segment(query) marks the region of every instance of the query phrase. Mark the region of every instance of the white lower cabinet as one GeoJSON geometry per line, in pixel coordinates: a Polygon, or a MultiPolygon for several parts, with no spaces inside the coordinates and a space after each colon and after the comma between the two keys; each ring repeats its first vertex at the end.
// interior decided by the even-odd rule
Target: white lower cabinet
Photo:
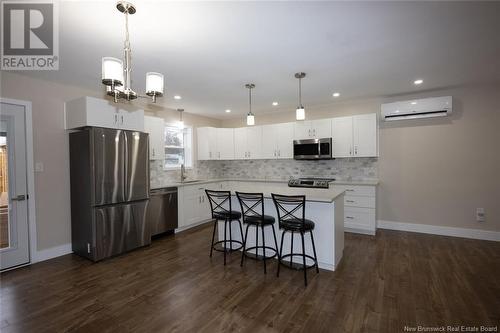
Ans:
{"type": "Polygon", "coordinates": [[[182,186],[178,188],[178,230],[183,230],[197,225],[210,219],[211,219],[211,213],[209,201],[204,190],[207,188],[212,189],[221,189],[221,183],[209,183],[207,184],[201,184],[182,186]]]}
{"type": "Polygon", "coordinates": [[[371,235],[375,235],[376,229],[376,186],[360,185],[355,185],[351,186],[347,185],[334,185],[334,189],[345,190],[344,203],[344,231],[371,235]]]}

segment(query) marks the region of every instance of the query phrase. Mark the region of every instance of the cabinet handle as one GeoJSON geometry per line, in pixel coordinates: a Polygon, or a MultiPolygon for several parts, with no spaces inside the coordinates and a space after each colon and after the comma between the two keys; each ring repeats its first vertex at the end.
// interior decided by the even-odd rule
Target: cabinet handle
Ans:
{"type": "Polygon", "coordinates": [[[280,150],[278,150],[278,156],[280,156],[280,150]]]}
{"type": "Polygon", "coordinates": [[[357,145],[356,147],[355,145],[354,150],[355,155],[357,155],[357,145]]]}
{"type": "Polygon", "coordinates": [[[346,202],[350,203],[354,203],[354,201],[352,200],[346,200],[346,202]]]}
{"type": "Polygon", "coordinates": [[[277,154],[276,149],[274,152],[274,155],[276,158],[277,154]]]}
{"type": "Polygon", "coordinates": [[[251,157],[251,153],[249,151],[248,153],[248,157],[250,158],[251,157]]]}
{"type": "Polygon", "coordinates": [[[310,138],[311,136],[311,129],[308,130],[309,136],[310,138]]]}
{"type": "Polygon", "coordinates": [[[354,217],[348,216],[347,216],[344,218],[350,219],[354,219],[354,217]]]}
{"type": "Polygon", "coordinates": [[[315,137],[316,136],[316,132],[314,128],[313,130],[313,136],[315,137]]]}
{"type": "Polygon", "coordinates": [[[346,191],[353,192],[355,190],[351,189],[346,189],[346,191]]]}
{"type": "Polygon", "coordinates": [[[155,151],[153,147],[152,152],[152,156],[155,156],[155,151]]]}
{"type": "Polygon", "coordinates": [[[117,124],[118,118],[118,117],[115,113],[114,118],[114,124],[117,124]]]}
{"type": "Polygon", "coordinates": [[[350,155],[352,155],[352,147],[350,147],[349,154],[350,155]]]}
{"type": "Polygon", "coordinates": [[[124,121],[123,115],[121,115],[121,123],[123,126],[123,119],[124,121]]]}

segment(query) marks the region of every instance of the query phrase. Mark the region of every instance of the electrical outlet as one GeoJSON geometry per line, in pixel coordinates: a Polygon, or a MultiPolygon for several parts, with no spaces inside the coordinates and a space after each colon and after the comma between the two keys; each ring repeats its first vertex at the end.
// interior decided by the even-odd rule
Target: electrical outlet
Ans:
{"type": "Polygon", "coordinates": [[[43,162],[36,162],[35,165],[35,172],[43,172],[44,170],[44,166],[43,162]]]}
{"type": "Polygon", "coordinates": [[[484,208],[477,208],[476,211],[476,221],[479,222],[484,222],[485,220],[485,213],[484,208]]]}

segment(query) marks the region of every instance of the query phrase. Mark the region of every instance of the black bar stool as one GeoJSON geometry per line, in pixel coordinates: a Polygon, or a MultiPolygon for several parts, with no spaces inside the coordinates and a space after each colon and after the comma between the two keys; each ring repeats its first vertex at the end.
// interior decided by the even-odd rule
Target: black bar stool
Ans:
{"type": "Polygon", "coordinates": [[[211,258],[214,249],[220,252],[224,252],[224,265],[226,265],[226,253],[229,252],[236,251],[242,248],[244,238],[240,219],[241,217],[241,213],[237,211],[232,211],[231,199],[231,195],[230,191],[219,191],[205,190],[211,206],[212,219],[214,219],[214,225],[211,245],[210,256],[211,258]],[[214,243],[215,233],[219,220],[224,220],[224,240],[221,240],[214,243]],[[232,231],[231,227],[233,221],[238,221],[241,235],[241,241],[232,239],[232,231]],[[216,248],[216,245],[224,243],[223,249],[216,248]],[[229,223],[229,241],[227,238],[227,227],[229,223]],[[233,248],[233,243],[241,245],[237,248],[233,248]],[[227,243],[231,246],[228,249],[227,243]]]}
{"type": "Polygon", "coordinates": [[[315,226],[314,222],[305,218],[305,196],[291,196],[275,194],[271,194],[276,207],[280,229],[283,229],[278,260],[278,266],[277,275],[279,278],[280,266],[283,265],[297,269],[302,269],[304,272],[304,278],[305,286],[307,286],[307,269],[315,267],[318,274],[319,272],[317,257],[312,230],[313,231],[315,226]],[[302,242],[302,253],[293,253],[293,237],[295,232],[300,233],[302,242]],[[310,256],[305,253],[304,236],[306,232],[310,232],[314,257],[310,256]],[[287,232],[291,232],[291,248],[290,253],[283,255],[283,243],[284,237],[287,232]],[[297,268],[293,266],[292,260],[294,256],[302,256],[303,265],[297,268]],[[314,261],[312,265],[306,265],[306,257],[314,261]],[[291,262],[287,265],[282,259],[289,257],[291,262]]]}
{"type": "Polygon", "coordinates": [[[264,264],[264,273],[267,273],[266,266],[266,260],[273,258],[278,255],[278,247],[274,225],[275,221],[274,217],[264,214],[264,199],[262,193],[251,193],[235,192],[240,203],[241,209],[243,216],[243,223],[247,223],[245,234],[242,254],[240,266],[243,266],[244,257],[248,256],[256,260],[262,259],[264,264]],[[270,247],[265,245],[265,237],[264,228],[271,225],[273,233],[275,245],[275,248],[270,247]],[[254,226],[255,228],[256,241],[254,246],[246,248],[246,247],[249,226],[254,226]],[[262,240],[262,244],[260,247],[258,241],[259,237],[258,235],[259,228],[261,228],[262,240]],[[266,256],[265,252],[266,249],[274,251],[274,255],[266,256]],[[255,250],[255,256],[251,257],[248,254],[250,250],[255,250]],[[262,255],[259,259],[258,250],[262,248],[262,255]]]}

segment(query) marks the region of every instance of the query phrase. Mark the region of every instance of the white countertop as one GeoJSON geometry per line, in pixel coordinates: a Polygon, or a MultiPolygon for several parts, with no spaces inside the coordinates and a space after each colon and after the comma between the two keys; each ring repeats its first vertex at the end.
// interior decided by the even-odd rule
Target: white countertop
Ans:
{"type": "MultiPolygon", "coordinates": [[[[180,187],[193,185],[204,184],[226,181],[249,182],[279,183],[287,184],[289,182],[285,180],[256,179],[210,179],[206,180],[198,180],[189,182],[169,182],[160,184],[156,184],[150,188],[154,189],[170,187],[180,187]]],[[[336,180],[330,183],[333,185],[353,185],[370,186],[376,186],[380,183],[378,179],[364,179],[362,180],[336,180]]]]}
{"type": "MultiPolygon", "coordinates": [[[[249,179],[211,179],[209,180],[201,180],[189,182],[177,182],[167,183],[152,187],[153,188],[176,187],[194,186],[205,185],[208,190],[212,187],[206,184],[218,183],[223,181],[230,182],[226,190],[252,193],[263,193],[265,198],[271,198],[271,193],[276,193],[286,195],[306,195],[306,201],[325,202],[330,203],[345,192],[343,190],[332,187],[326,189],[287,187],[287,181],[281,180],[249,179]]],[[[357,185],[374,186],[378,184],[378,180],[363,180],[345,181],[339,180],[332,183],[334,185],[357,185]]],[[[214,190],[220,190],[220,187],[215,187],[214,190]]]]}

